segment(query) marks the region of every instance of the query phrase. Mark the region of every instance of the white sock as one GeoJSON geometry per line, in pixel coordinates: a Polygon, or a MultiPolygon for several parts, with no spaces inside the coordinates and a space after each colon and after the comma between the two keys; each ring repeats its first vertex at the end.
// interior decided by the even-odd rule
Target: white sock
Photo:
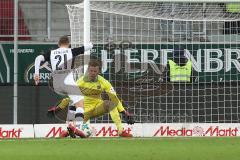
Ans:
{"type": "Polygon", "coordinates": [[[80,107],[76,108],[75,116],[76,126],[76,127],[80,127],[80,126],[83,122],[83,117],[84,109],[81,107],[80,107]]]}

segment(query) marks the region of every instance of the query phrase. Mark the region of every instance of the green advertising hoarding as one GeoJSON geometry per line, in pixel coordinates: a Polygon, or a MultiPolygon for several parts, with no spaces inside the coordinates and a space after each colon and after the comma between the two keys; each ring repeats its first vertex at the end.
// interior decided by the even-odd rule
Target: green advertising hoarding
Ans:
{"type": "Polygon", "coordinates": [[[120,70],[120,68],[124,70],[121,73],[127,74],[133,76],[124,76],[127,77],[134,77],[144,75],[144,72],[151,70],[155,71],[154,77],[161,73],[161,65],[166,66],[168,60],[173,58],[173,49],[177,46],[184,47],[185,51],[185,55],[192,61],[193,65],[194,76],[196,76],[195,80],[196,83],[207,82],[211,82],[238,81],[240,77],[239,78],[240,68],[240,44],[235,43],[229,44],[202,43],[200,44],[196,43],[190,44],[177,44],[176,45],[170,44],[129,44],[130,48],[125,47],[121,48],[121,45],[113,45],[116,49],[109,49],[106,44],[102,49],[102,45],[98,45],[94,51],[93,49],[93,53],[97,56],[102,59],[103,69],[103,73],[107,74],[109,71],[112,74],[117,74],[120,70]],[[132,67],[128,68],[127,63],[118,63],[118,65],[113,64],[114,61],[119,61],[131,63],[133,64],[132,67]],[[124,55],[123,58],[113,58],[115,57],[119,57],[118,54],[124,55]],[[135,67],[134,64],[140,64],[138,68],[135,67]],[[148,64],[144,66],[144,64],[148,64]]]}
{"type": "MultiPolygon", "coordinates": [[[[49,44],[19,44],[18,49],[18,80],[19,84],[33,84],[34,62],[37,55],[41,54],[50,49],[53,49],[57,47],[57,45],[49,44]]],[[[6,56],[10,69],[10,83],[13,83],[14,67],[14,45],[12,44],[1,44],[3,49],[4,53],[6,56]]],[[[0,56],[0,65],[1,69],[0,71],[3,77],[4,82],[6,82],[7,73],[6,70],[6,64],[4,63],[2,53],[0,56]]],[[[47,82],[47,80],[42,74],[42,82],[47,82]]],[[[42,69],[40,70],[49,74],[49,71],[46,69],[42,69]]]]}
{"type": "MultiPolygon", "coordinates": [[[[239,75],[240,71],[240,44],[218,44],[210,43],[192,44],[183,44],[185,51],[187,57],[192,60],[194,72],[197,77],[197,82],[232,81],[237,81],[240,79],[239,75]]],[[[118,72],[133,76],[141,76],[143,72],[146,72],[150,69],[154,71],[156,76],[158,75],[159,69],[158,71],[159,64],[165,65],[167,64],[167,60],[173,58],[173,50],[174,46],[171,44],[135,44],[128,47],[123,47],[119,44],[113,45],[115,47],[110,49],[106,43],[105,45],[99,44],[92,48],[91,54],[98,57],[103,61],[103,73],[107,79],[111,68],[113,68],[113,61],[126,61],[126,59],[122,58],[114,60],[119,54],[127,57],[130,64],[147,64],[143,70],[136,69],[134,70],[130,68],[130,70],[122,69],[127,67],[122,63],[114,64],[114,70],[111,70],[111,74],[118,74],[118,72]]],[[[34,65],[34,61],[37,55],[41,54],[51,49],[57,48],[57,45],[51,44],[20,44],[18,48],[18,80],[19,84],[33,84],[34,65]]],[[[13,44],[1,44],[10,67],[10,82],[13,82],[13,65],[14,60],[13,53],[13,44]]],[[[46,83],[50,77],[50,67],[44,64],[40,71],[41,83],[46,83]]],[[[0,58],[0,82],[6,82],[7,73],[6,70],[6,66],[1,53],[0,58]]]]}

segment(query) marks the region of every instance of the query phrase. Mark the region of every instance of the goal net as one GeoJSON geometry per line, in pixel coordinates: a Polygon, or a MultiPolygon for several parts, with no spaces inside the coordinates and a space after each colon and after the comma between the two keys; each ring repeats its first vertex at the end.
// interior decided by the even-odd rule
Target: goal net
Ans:
{"type": "MultiPolygon", "coordinates": [[[[148,1],[90,1],[90,16],[88,17],[90,21],[90,40],[94,43],[94,47],[91,52],[91,56],[98,57],[102,62],[102,73],[106,79],[110,81],[117,91],[118,95],[130,112],[134,114],[137,122],[146,123],[240,123],[240,98],[239,94],[240,90],[239,83],[240,61],[240,11],[238,3],[225,3],[223,0],[210,3],[206,1],[195,3],[189,0],[174,2],[161,0],[157,1],[148,1]],[[188,60],[192,61],[192,72],[190,82],[170,82],[169,75],[168,60],[174,60],[177,56],[176,48],[181,48],[188,60]]],[[[84,23],[88,20],[84,16],[84,3],[73,5],[67,5],[70,20],[71,34],[71,46],[76,47],[84,44],[84,23]]],[[[98,122],[107,122],[111,119],[107,116],[96,120],[98,122]]],[[[81,61],[76,59],[75,66],[79,65],[81,61]]]]}

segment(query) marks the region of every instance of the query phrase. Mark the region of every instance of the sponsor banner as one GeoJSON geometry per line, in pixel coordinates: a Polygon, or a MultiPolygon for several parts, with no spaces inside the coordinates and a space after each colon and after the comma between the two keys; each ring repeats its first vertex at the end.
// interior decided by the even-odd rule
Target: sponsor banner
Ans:
{"type": "Polygon", "coordinates": [[[34,125],[35,137],[38,138],[46,138],[59,137],[60,133],[64,130],[66,130],[67,126],[67,124],[36,124],[34,125]]]}
{"type": "MultiPolygon", "coordinates": [[[[171,44],[135,44],[122,42],[114,44],[94,44],[94,47],[91,51],[91,55],[98,57],[102,60],[102,74],[109,79],[111,74],[115,74],[121,79],[132,77],[140,77],[151,70],[157,78],[162,74],[162,65],[165,66],[168,60],[173,58],[173,50],[174,46],[171,44]],[[127,62],[129,63],[114,63],[117,62],[127,62]],[[109,46],[113,46],[113,48],[109,48],[109,46]]],[[[213,43],[184,43],[185,55],[192,61],[193,70],[196,76],[195,82],[234,81],[238,81],[240,78],[240,44],[238,43],[227,44],[213,43]]],[[[18,49],[18,57],[19,61],[18,72],[18,80],[20,84],[30,84],[34,85],[33,80],[35,58],[40,54],[42,54],[52,49],[56,49],[58,45],[52,44],[19,44],[18,49]]],[[[7,59],[10,66],[10,74],[11,82],[13,82],[13,71],[14,63],[13,44],[1,44],[7,59]]],[[[50,75],[51,70],[48,63],[40,67],[40,79],[41,83],[47,83],[50,78],[51,74],[50,75]]],[[[6,74],[6,66],[3,60],[2,56],[0,56],[0,67],[5,71],[1,73],[5,80],[6,74]]]]}
{"type": "MultiPolygon", "coordinates": [[[[163,66],[167,66],[168,60],[173,59],[174,54],[173,53],[176,46],[168,43],[158,44],[133,44],[129,42],[125,47],[120,43],[113,44],[108,44],[103,46],[99,45],[94,45],[95,48],[93,49],[91,54],[101,58],[102,62],[102,73],[107,77],[108,73],[110,78],[112,74],[116,74],[117,78],[124,80],[129,80],[129,77],[140,77],[144,76],[147,72],[152,72],[154,77],[158,77],[162,74],[163,66]],[[107,46],[115,46],[112,48],[107,46]],[[121,63],[115,63],[117,62],[123,62],[121,63]]],[[[240,44],[236,43],[229,44],[209,43],[187,43],[183,44],[180,44],[184,49],[185,56],[192,62],[193,71],[194,75],[194,82],[208,82],[237,81],[239,80],[240,64],[239,60],[240,58],[240,44]]]]}
{"type": "MultiPolygon", "coordinates": [[[[18,47],[18,80],[19,84],[30,84],[34,85],[33,75],[34,71],[34,62],[36,57],[40,54],[42,54],[52,49],[56,49],[58,45],[52,44],[19,44],[18,47]]],[[[14,62],[14,45],[12,44],[6,43],[8,44],[0,44],[3,48],[3,52],[5,53],[10,69],[10,82],[13,82],[14,72],[13,74],[14,62]]],[[[47,83],[50,78],[50,72],[51,70],[47,64],[46,63],[40,67],[40,82],[43,83],[47,83]]],[[[0,66],[3,72],[1,72],[4,79],[6,79],[7,74],[6,70],[6,66],[3,60],[1,55],[0,56],[0,66]]],[[[0,53],[1,54],[1,50],[0,53]]]]}
{"type": "MultiPolygon", "coordinates": [[[[38,138],[44,138],[42,137],[48,138],[55,137],[59,137],[60,133],[67,128],[67,124],[36,124],[34,125],[35,137],[38,138]]],[[[93,137],[118,137],[117,130],[114,124],[90,124],[93,134],[93,137]]],[[[139,137],[143,136],[142,131],[142,125],[140,124],[130,125],[124,124],[124,130],[129,133],[133,134],[135,136],[139,136],[139,137]]]]}
{"type": "MultiPolygon", "coordinates": [[[[138,124],[130,125],[124,124],[124,130],[129,133],[133,134],[134,137],[204,137],[202,136],[211,137],[223,137],[240,136],[240,123],[232,124],[228,123],[222,124],[214,123],[210,124],[200,123],[185,124],[177,123],[170,124],[152,123],[140,123],[138,124]]],[[[31,125],[0,125],[0,139],[9,138],[46,138],[59,137],[60,133],[67,128],[67,124],[35,124],[34,127],[31,125]]],[[[106,124],[100,123],[102,124],[90,124],[93,133],[93,137],[117,137],[118,135],[117,130],[114,124],[106,124]]]]}
{"type": "MultiPolygon", "coordinates": [[[[240,124],[236,123],[237,124],[221,124],[215,123],[210,124],[198,123],[187,124],[175,123],[171,124],[151,123],[146,123],[140,124],[141,123],[137,124],[131,125],[124,124],[124,130],[134,135],[134,137],[187,137],[208,136],[212,137],[231,136],[240,136],[240,124]]],[[[54,137],[58,137],[62,130],[66,129],[67,125],[65,124],[38,124],[34,125],[35,135],[37,137],[47,137],[45,138],[54,137]]],[[[117,130],[114,124],[90,124],[93,133],[93,137],[118,137],[117,130]]]]}
{"type": "MultiPolygon", "coordinates": [[[[118,130],[116,128],[115,124],[90,124],[90,125],[92,128],[93,132],[93,136],[96,137],[117,137],[118,135],[118,130]]],[[[138,124],[130,125],[124,124],[124,130],[125,132],[133,134],[136,137],[140,137],[144,136],[143,131],[142,124],[138,124]]]]}
{"type": "Polygon", "coordinates": [[[225,136],[223,137],[234,136],[240,136],[240,124],[236,123],[229,124],[223,123],[225,124],[217,123],[205,123],[207,124],[199,123],[191,123],[187,124],[143,124],[143,128],[145,128],[151,132],[150,134],[149,132],[147,136],[146,134],[143,136],[162,137],[190,137],[203,136],[216,137],[220,137],[225,136]]]}
{"type": "Polygon", "coordinates": [[[34,132],[33,125],[31,124],[27,124],[29,125],[0,125],[0,139],[17,138],[17,139],[22,138],[34,138],[34,132]]]}

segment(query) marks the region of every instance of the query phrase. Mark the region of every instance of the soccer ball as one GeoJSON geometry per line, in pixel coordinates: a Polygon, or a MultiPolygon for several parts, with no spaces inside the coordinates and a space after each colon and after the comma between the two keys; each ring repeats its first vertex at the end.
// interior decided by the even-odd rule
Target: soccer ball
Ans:
{"type": "Polygon", "coordinates": [[[90,124],[85,123],[83,125],[82,123],[81,129],[85,135],[86,137],[90,137],[92,134],[92,130],[89,125],[90,124]]]}

